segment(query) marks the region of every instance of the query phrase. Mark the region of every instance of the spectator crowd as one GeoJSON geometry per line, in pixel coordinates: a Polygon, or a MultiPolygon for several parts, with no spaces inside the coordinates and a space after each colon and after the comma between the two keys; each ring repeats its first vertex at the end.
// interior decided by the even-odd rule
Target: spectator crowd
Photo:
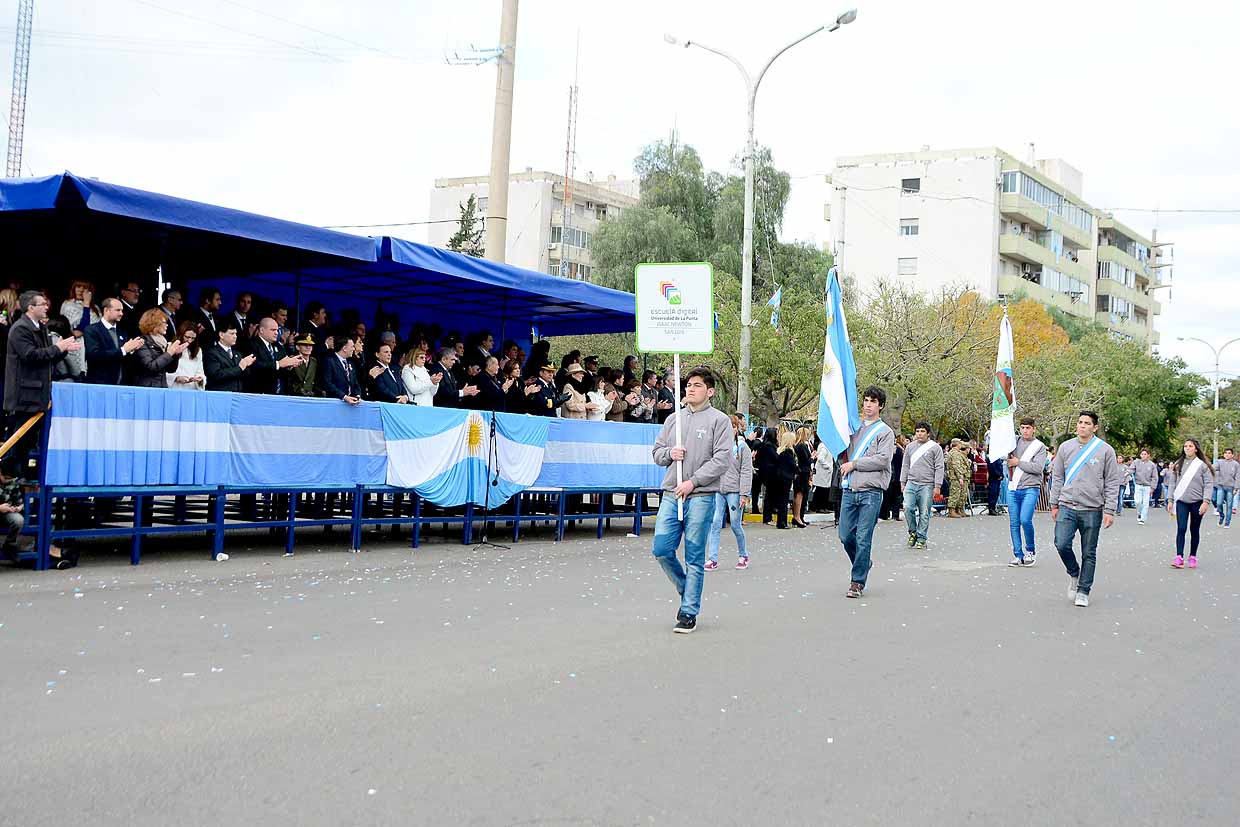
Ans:
{"type": "MultiPolygon", "coordinates": [[[[74,281],[55,315],[45,293],[0,289],[0,359],[12,358],[8,338],[17,320],[30,315],[29,325],[57,351],[38,363],[50,368],[50,380],[195,391],[225,391],[338,399],[349,405],[367,401],[495,411],[588,420],[662,424],[676,406],[670,378],[639,369],[637,357],[627,356],[622,367],[600,366],[598,357],[572,351],[553,362],[548,341],[534,343],[528,353],[515,340],[497,343],[490,331],[444,331],[437,325],[415,324],[402,340],[395,315],[379,313],[372,329],[352,310],[335,319],[321,302],[310,302],[298,325],[283,302],[259,302],[250,291],[236,295],[227,311],[220,291],[209,286],[199,291],[192,306],[178,289],[164,290],[157,305],[146,303],[139,282],[119,283],[114,295],[99,299],[91,282],[74,281]]],[[[15,343],[26,357],[43,345],[41,339],[15,343]]],[[[5,398],[10,427],[17,409],[5,398]]]]}

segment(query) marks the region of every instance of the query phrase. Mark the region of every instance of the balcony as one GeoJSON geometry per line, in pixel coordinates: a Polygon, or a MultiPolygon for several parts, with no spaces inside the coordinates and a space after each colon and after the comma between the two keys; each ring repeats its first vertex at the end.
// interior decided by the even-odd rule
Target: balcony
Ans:
{"type": "Polygon", "coordinates": [[[1085,319],[1090,318],[1093,301],[1093,296],[1084,296],[1075,301],[1067,295],[1014,275],[1005,274],[998,277],[998,293],[1008,296],[1021,293],[1044,305],[1057,307],[1070,314],[1085,319]]]}
{"type": "Polygon", "coordinates": [[[1137,340],[1149,343],[1153,334],[1151,327],[1137,323],[1133,318],[1125,319],[1105,311],[1095,312],[1095,320],[1109,329],[1132,337],[1137,340]]]}
{"type": "Polygon", "coordinates": [[[1012,259],[1055,269],[1064,274],[1091,285],[1095,280],[1095,276],[1086,266],[1072,260],[1065,255],[1057,259],[1052,251],[1022,236],[1006,233],[999,238],[999,254],[1012,259]]]}
{"type": "Polygon", "coordinates": [[[1096,283],[1096,291],[1098,295],[1108,295],[1123,299],[1138,307],[1142,308],[1151,313],[1156,314],[1153,306],[1157,304],[1152,298],[1140,290],[1126,286],[1121,282],[1108,278],[1099,278],[1096,283]]]}
{"type": "Polygon", "coordinates": [[[1001,195],[1000,212],[1010,218],[1019,220],[1043,230],[1053,229],[1061,234],[1067,242],[1079,249],[1089,248],[1092,242],[1091,233],[1068,222],[1052,211],[1019,193],[1005,193],[1001,195]]]}
{"type": "Polygon", "coordinates": [[[1154,280],[1154,271],[1145,263],[1140,262],[1137,258],[1129,254],[1120,248],[1110,245],[1103,244],[1098,247],[1098,258],[1100,262],[1108,261],[1116,263],[1130,270],[1139,276],[1154,280]]]}

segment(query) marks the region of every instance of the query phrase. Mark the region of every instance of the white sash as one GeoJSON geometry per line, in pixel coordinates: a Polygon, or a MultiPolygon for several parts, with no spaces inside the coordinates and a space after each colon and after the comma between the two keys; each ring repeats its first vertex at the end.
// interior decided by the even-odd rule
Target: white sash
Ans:
{"type": "MultiPolygon", "coordinates": [[[[849,459],[855,464],[856,460],[865,455],[871,443],[875,438],[887,428],[886,423],[880,419],[871,425],[869,430],[865,435],[857,447],[856,456],[850,455],[849,459]]],[[[841,482],[841,488],[849,488],[849,483],[850,473],[843,478],[841,482]]]]}
{"type": "MultiPolygon", "coordinates": [[[[1034,439],[1026,448],[1020,458],[1020,462],[1030,462],[1037,451],[1042,445],[1039,440],[1034,439]]],[[[1017,488],[1020,480],[1024,474],[1023,470],[1018,467],[1012,473],[1010,487],[1013,489],[1017,488]]]]}
{"type": "Polygon", "coordinates": [[[1070,487],[1078,473],[1095,451],[1102,445],[1102,441],[1096,436],[1083,447],[1067,470],[1065,476],[1064,488],[1070,487]]]}
{"type": "Polygon", "coordinates": [[[1178,481],[1174,492],[1173,499],[1177,502],[1181,500],[1189,485],[1198,473],[1200,473],[1204,464],[1200,458],[1195,457],[1189,465],[1187,470],[1178,481]]]}
{"type": "Polygon", "coordinates": [[[910,470],[917,463],[919,459],[931,452],[934,445],[933,441],[929,440],[913,454],[910,460],[910,470]]]}

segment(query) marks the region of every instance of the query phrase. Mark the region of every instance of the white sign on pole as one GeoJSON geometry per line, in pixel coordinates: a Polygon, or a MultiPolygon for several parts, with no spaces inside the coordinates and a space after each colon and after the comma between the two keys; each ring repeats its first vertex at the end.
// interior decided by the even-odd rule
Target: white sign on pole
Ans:
{"type": "Polygon", "coordinates": [[[713,352],[714,317],[713,312],[713,272],[710,263],[638,264],[635,270],[636,315],[636,345],[639,352],[708,354],[713,352]]]}
{"type": "MultiPolygon", "coordinates": [[[[676,397],[675,436],[676,447],[683,447],[680,417],[680,353],[708,354],[713,352],[714,315],[713,310],[713,271],[710,263],[661,263],[636,265],[635,272],[636,317],[636,343],[638,352],[661,352],[674,354],[673,388],[676,397]]],[[[676,466],[678,487],[682,481],[683,462],[678,460],[676,466]]],[[[683,519],[683,500],[677,499],[677,518],[683,519]]]]}

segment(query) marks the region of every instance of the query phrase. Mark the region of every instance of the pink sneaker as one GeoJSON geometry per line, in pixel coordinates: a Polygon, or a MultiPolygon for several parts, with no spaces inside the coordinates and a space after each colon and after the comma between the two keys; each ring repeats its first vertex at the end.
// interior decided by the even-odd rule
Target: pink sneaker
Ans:
{"type": "Polygon", "coordinates": [[[704,566],[704,571],[713,571],[717,569],[718,565],[717,561],[712,561],[707,562],[704,566]]]}
{"type": "Polygon", "coordinates": [[[1190,556],[1188,559],[1188,566],[1191,570],[1197,568],[1197,558],[1194,556],[1190,556]]]}
{"type": "Polygon", "coordinates": [[[740,557],[734,568],[741,570],[747,569],[749,565],[749,560],[748,555],[744,557],[740,557]]]}
{"type": "Polygon", "coordinates": [[[1184,558],[1180,555],[1176,555],[1171,565],[1174,568],[1180,569],[1184,567],[1184,558]]]}

